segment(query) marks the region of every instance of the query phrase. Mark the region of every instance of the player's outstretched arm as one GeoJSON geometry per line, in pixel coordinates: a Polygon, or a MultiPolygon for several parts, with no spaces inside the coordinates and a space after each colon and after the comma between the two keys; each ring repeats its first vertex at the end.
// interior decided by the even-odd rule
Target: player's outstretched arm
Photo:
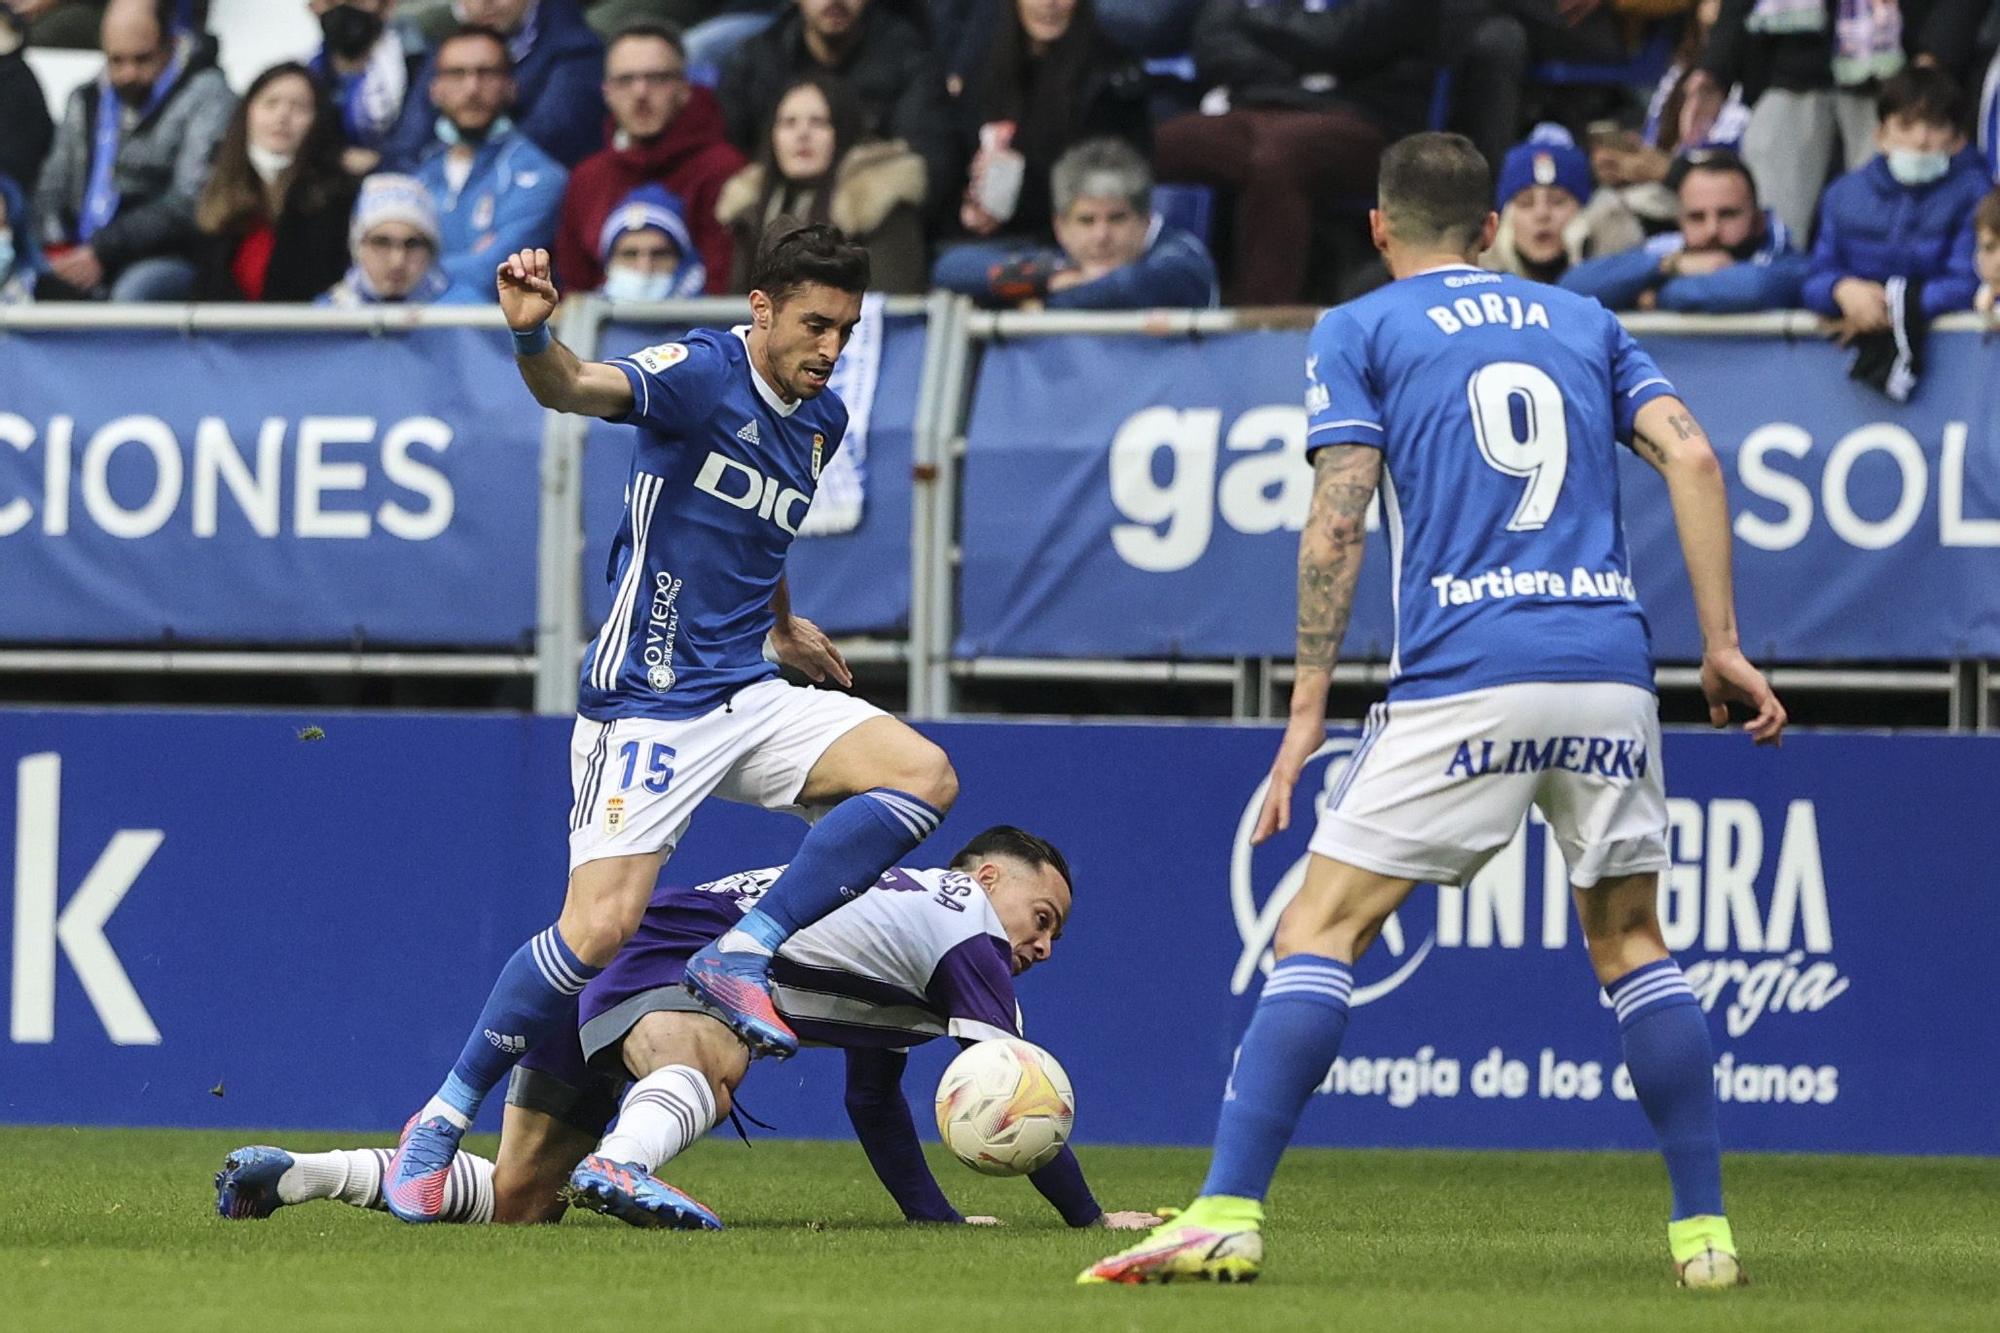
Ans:
{"type": "Polygon", "coordinates": [[[634,405],[634,391],[623,373],[611,365],[584,362],[547,332],[546,322],[553,315],[559,298],[552,280],[549,252],[538,249],[514,252],[496,268],[499,304],[516,341],[517,364],[524,380],[538,402],[554,410],[598,417],[620,417],[630,412],[634,405]]]}
{"type": "Polygon", "coordinates": [[[902,1052],[851,1047],[846,1053],[845,1109],[873,1169],[910,1222],[955,1223],[965,1221],[941,1191],[925,1160],[901,1081],[908,1057],[902,1052]]]}
{"type": "Polygon", "coordinates": [[[1339,646],[1348,625],[1364,551],[1367,511],[1379,484],[1383,454],[1375,447],[1348,444],[1323,447],[1313,456],[1314,489],[1299,551],[1296,676],[1287,731],[1270,774],[1270,783],[1252,840],[1258,843],[1289,827],[1292,793],[1304,765],[1325,740],[1326,701],[1339,646]]]}
{"type": "Polygon", "coordinates": [[[1723,471],[1703,430],[1682,401],[1672,395],[1655,398],[1640,408],[1634,420],[1634,446],[1661,473],[1666,481],[1703,638],[1702,686],[1714,727],[1728,725],[1728,704],[1740,704],[1754,713],[1743,728],[1760,744],[1779,744],[1788,716],[1766,680],[1741,653],[1733,598],[1732,533],[1723,471]]]}

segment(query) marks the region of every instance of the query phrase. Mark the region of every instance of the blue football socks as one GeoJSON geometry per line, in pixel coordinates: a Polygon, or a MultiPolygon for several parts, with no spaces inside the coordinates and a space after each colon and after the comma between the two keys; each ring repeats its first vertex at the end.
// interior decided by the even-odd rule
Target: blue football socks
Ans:
{"type": "Polygon", "coordinates": [[[772,953],[784,940],[872,886],[878,878],[937,829],[942,813],[914,795],[887,788],[876,788],[839,803],[812,827],[791,863],[737,929],[772,953]]]}
{"type": "Polygon", "coordinates": [[[1333,958],[1300,954],[1279,961],[1270,974],[1244,1036],[1222,1108],[1211,1167],[1201,1195],[1262,1200],[1312,1092],[1326,1076],[1338,1054],[1347,1024],[1353,977],[1350,966],[1333,958]]]}
{"type": "Polygon", "coordinates": [[[602,970],[582,963],[553,925],[523,944],[504,966],[450,1075],[424,1111],[437,1111],[465,1128],[475,1117],[485,1097],[531,1047],[566,1022],[574,1026],[577,994],[602,970]]]}
{"type": "Polygon", "coordinates": [[[1705,1015],[1676,962],[1667,959],[1635,969],[1607,987],[1619,1023],[1626,1064],[1637,1098],[1658,1138],[1671,1183],[1674,1220],[1703,1215],[1723,1216],[1719,1135],[1713,1079],[1713,1054],[1705,1015]]]}

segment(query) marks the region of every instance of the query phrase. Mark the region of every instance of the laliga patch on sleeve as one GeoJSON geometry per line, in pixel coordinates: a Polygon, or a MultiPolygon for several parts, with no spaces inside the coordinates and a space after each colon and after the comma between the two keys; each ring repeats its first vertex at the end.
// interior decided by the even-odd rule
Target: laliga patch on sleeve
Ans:
{"type": "Polygon", "coordinates": [[[686,345],[679,343],[669,343],[647,348],[634,355],[633,361],[650,373],[658,374],[686,359],[689,353],[686,345]]]}

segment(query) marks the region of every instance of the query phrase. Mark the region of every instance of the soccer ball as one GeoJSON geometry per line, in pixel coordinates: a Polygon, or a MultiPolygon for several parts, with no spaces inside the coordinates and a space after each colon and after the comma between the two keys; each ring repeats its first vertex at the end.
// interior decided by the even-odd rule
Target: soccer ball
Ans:
{"type": "Polygon", "coordinates": [[[956,1156],[975,1171],[993,1176],[1016,1176],[1033,1172],[1053,1160],[1067,1141],[1074,1118],[1074,1098],[1069,1078],[1054,1057],[1040,1047],[1016,1038],[996,1038],[977,1043],[963,1050],[947,1068],[938,1085],[935,1107],[940,1137],[956,1156]]]}

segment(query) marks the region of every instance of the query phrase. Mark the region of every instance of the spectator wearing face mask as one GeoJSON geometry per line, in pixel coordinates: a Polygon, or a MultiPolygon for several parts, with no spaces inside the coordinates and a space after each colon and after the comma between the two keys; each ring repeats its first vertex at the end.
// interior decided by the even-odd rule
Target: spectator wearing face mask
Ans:
{"type": "MultiPolygon", "coordinates": [[[[491,28],[502,35],[514,78],[513,119],[518,131],[566,169],[600,147],[605,109],[599,86],[604,46],[583,20],[576,0],[453,0],[452,12],[462,25],[491,28]]],[[[442,62],[442,41],[418,80],[418,89],[429,87],[432,95],[407,97],[401,120],[383,150],[384,163],[402,170],[419,157],[432,132],[434,119],[445,109],[435,98],[434,73],[442,62]]]]}
{"type": "Polygon", "coordinates": [[[0,174],[0,305],[21,304],[32,300],[34,284],[39,272],[39,256],[30,217],[26,209],[24,192],[12,178],[0,174]]]}
{"type": "Polygon", "coordinates": [[[21,54],[26,23],[7,7],[7,0],[0,0],[0,128],[0,176],[19,182],[34,182],[38,177],[53,140],[54,128],[40,81],[21,54]]]}
{"type": "Polygon", "coordinates": [[[194,293],[195,300],[309,302],[339,278],[348,265],[347,227],[358,184],[341,165],[342,138],[334,114],[303,65],[288,62],[267,70],[253,82],[226,130],[196,213],[204,236],[194,293]]]}
{"type": "Polygon", "coordinates": [[[679,199],[713,292],[725,291],[731,272],[733,242],[728,227],[715,219],[716,202],[725,184],[744,164],[744,157],[725,138],[719,105],[710,91],[690,84],[681,34],[664,24],[638,23],[619,32],[606,47],[602,89],[611,114],[607,144],[575,166],[563,198],[554,254],[559,280],[570,290],[593,290],[603,282],[598,250],[604,221],[618,205],[642,185],[657,184],[679,199]]]}
{"type": "Polygon", "coordinates": [[[441,43],[432,70],[431,99],[442,109],[430,144],[414,173],[437,200],[440,236],[439,264],[452,284],[452,300],[495,302],[496,265],[516,250],[547,247],[553,242],[566,179],[565,170],[515,127],[507,112],[514,94],[507,43],[494,29],[469,26],[458,29],[441,43]]]}
{"type": "Polygon", "coordinates": [[[200,240],[193,212],[215,148],[236,102],[220,72],[210,62],[212,46],[173,28],[173,0],[111,0],[100,35],[106,61],[103,75],[73,92],[35,194],[49,271],[38,286],[38,296],[133,301],[183,299],[194,286],[193,250],[200,240]]]}
{"type": "Polygon", "coordinates": [[[334,105],[346,149],[342,162],[354,176],[366,175],[380,165],[383,146],[397,126],[414,88],[422,99],[420,72],[424,63],[423,43],[414,29],[396,22],[397,0],[307,0],[324,36],[321,47],[308,64],[334,105]]]}
{"type": "Polygon", "coordinates": [[[1710,149],[1691,154],[1677,170],[1678,230],[1651,238],[1639,249],[1577,263],[1562,276],[1560,286],[1595,297],[1609,309],[1715,313],[1738,313],[1796,308],[1810,261],[1793,246],[1789,230],[1774,214],[1760,208],[1753,177],[1734,153],[1710,149]]]}
{"type": "Polygon", "coordinates": [[[690,234],[682,201],[659,185],[648,185],[634,191],[603,223],[598,256],[605,275],[600,294],[613,301],[660,301],[702,295],[708,280],[705,268],[690,234]]]}
{"type": "Polygon", "coordinates": [[[900,141],[863,140],[864,114],[855,93],[841,80],[815,71],[795,80],[780,97],[757,161],[730,179],[717,204],[716,217],[735,232],[736,267],[729,290],[747,292],[750,262],[758,239],[777,218],[788,216],[805,222],[830,222],[870,252],[872,289],[887,293],[919,293],[926,289],[927,260],[923,222],[926,177],[925,162],[900,141]]]}
{"type": "Polygon", "coordinates": [[[1564,128],[1545,123],[1505,155],[1498,174],[1496,204],[1502,218],[1492,246],[1481,259],[1483,267],[1551,283],[1581,259],[1633,249],[1644,240],[1643,227],[1613,191],[1597,192],[1587,157],[1564,128]]]}
{"type": "Polygon", "coordinates": [[[1884,83],[1877,98],[1876,157],[1828,186],[1820,206],[1820,224],[1802,297],[1809,308],[1835,318],[1834,330],[1845,342],[1859,335],[1889,331],[1893,321],[1888,284],[1893,278],[1921,285],[1920,310],[1924,318],[1971,307],[1979,282],[1974,263],[1975,212],[1990,183],[1976,154],[1966,150],[1961,130],[1962,96],[1954,81],[1939,69],[1912,66],[1884,83]]]}
{"type": "Polygon", "coordinates": [[[315,303],[326,306],[356,308],[380,304],[425,304],[443,301],[450,284],[436,264],[440,235],[435,203],[423,182],[411,176],[385,173],[372,176],[362,183],[348,231],[352,265],[343,277],[315,303]]]}
{"type": "Polygon", "coordinates": [[[1220,298],[1213,260],[1196,237],[1167,225],[1151,211],[1152,175],[1145,161],[1122,139],[1096,139],[1072,147],[1056,164],[1052,180],[1057,248],[1025,249],[989,264],[982,249],[967,247],[941,257],[932,277],[935,285],[970,296],[985,306],[1097,310],[1213,307],[1220,298]]]}

